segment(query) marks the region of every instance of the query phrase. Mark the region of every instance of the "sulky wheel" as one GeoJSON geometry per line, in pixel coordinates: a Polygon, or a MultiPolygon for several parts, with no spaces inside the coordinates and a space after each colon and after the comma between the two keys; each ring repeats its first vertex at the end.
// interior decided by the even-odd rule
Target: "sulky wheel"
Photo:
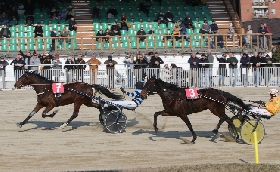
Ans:
{"type": "MultiPolygon", "coordinates": [[[[235,115],[237,116],[233,116],[231,119],[231,120],[233,123],[240,138],[241,135],[240,134],[241,127],[243,123],[251,119],[247,116],[241,115],[235,115]]],[[[229,124],[228,127],[228,129],[231,135],[234,136],[234,133],[232,128],[229,124]]]]}
{"type": "Polygon", "coordinates": [[[102,110],[100,109],[99,119],[100,123],[104,126],[104,121],[106,113],[102,108],[102,110]]]}
{"type": "Polygon", "coordinates": [[[118,110],[114,110],[110,112],[105,116],[104,123],[104,125],[109,132],[114,133],[120,133],[124,132],[124,131],[126,127],[127,122],[127,118],[123,113],[118,110]]]}
{"type": "Polygon", "coordinates": [[[241,127],[241,137],[244,142],[248,144],[254,144],[254,139],[253,130],[256,124],[257,124],[255,131],[257,134],[257,142],[259,143],[263,140],[265,132],[264,126],[261,122],[257,122],[257,120],[251,120],[244,122],[244,123],[241,127]]]}

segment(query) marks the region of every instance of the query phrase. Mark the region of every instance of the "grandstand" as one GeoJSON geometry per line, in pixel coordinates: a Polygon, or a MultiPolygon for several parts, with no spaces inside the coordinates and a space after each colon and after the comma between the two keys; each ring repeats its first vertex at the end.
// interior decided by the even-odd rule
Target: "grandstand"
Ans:
{"type": "MultiPolygon", "coordinates": [[[[120,52],[146,50],[156,50],[160,52],[166,52],[166,50],[171,49],[178,51],[181,50],[206,49],[210,49],[210,41],[205,41],[199,31],[205,19],[211,24],[212,20],[216,20],[222,34],[226,34],[228,31],[229,23],[233,23],[235,29],[235,33],[242,34],[242,28],[239,19],[231,15],[234,11],[229,0],[208,0],[206,5],[191,6],[184,1],[180,0],[171,1],[169,0],[163,0],[160,5],[158,1],[151,1],[146,3],[150,6],[150,11],[148,16],[139,10],[140,1],[132,1],[127,2],[119,1],[110,1],[94,0],[86,1],[72,0],[72,2],[59,3],[55,4],[55,8],[62,10],[72,6],[76,13],[75,18],[78,24],[78,28],[77,32],[71,30],[70,35],[72,36],[71,43],[63,43],[62,45],[57,42],[56,50],[63,50],[70,51],[81,50],[107,51],[112,52],[116,51],[120,52]],[[159,11],[165,12],[169,10],[175,15],[175,21],[184,20],[186,16],[190,16],[196,29],[188,29],[187,34],[191,37],[189,41],[184,40],[166,39],[165,35],[172,34],[174,24],[169,22],[167,27],[164,23],[159,25],[154,21],[159,11]],[[121,31],[121,37],[112,37],[108,43],[95,41],[95,35],[99,29],[105,29],[110,27],[114,21],[120,22],[120,17],[123,13],[127,15],[128,19],[127,21],[131,26],[128,31],[124,30],[121,31]],[[146,41],[138,43],[136,33],[143,26],[146,32],[151,27],[155,29],[155,33],[147,36],[146,41]],[[113,4],[119,13],[117,18],[107,19],[106,14],[107,9],[113,4]],[[100,6],[101,19],[96,18],[92,19],[91,13],[93,6],[100,6]]],[[[49,13],[49,9],[45,8],[41,8],[38,2],[34,4],[34,23],[40,22],[43,26],[44,33],[44,37],[34,39],[33,26],[25,26],[26,15],[20,13],[18,24],[14,22],[10,22],[11,39],[1,39],[1,52],[17,51],[20,49],[28,51],[36,50],[45,52],[50,51],[51,43],[50,31],[54,28],[59,31],[63,29],[67,25],[67,21],[64,20],[50,19],[49,13]]],[[[239,47],[243,45],[240,40],[241,35],[234,36],[232,40],[227,40],[227,36],[224,35],[226,49],[233,47],[239,47]]],[[[208,39],[216,40],[214,36],[209,36],[208,39]]],[[[213,49],[218,49],[216,44],[213,49]]]]}

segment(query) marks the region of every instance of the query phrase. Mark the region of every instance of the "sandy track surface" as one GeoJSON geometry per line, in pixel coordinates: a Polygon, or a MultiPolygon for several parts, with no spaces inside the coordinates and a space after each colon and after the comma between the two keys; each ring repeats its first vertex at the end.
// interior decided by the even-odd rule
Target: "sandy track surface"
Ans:
{"type": "MultiPolygon", "coordinates": [[[[36,93],[31,90],[16,90],[14,91],[0,91],[1,99],[0,152],[0,171],[55,171],[78,170],[92,170],[125,169],[151,167],[161,167],[175,165],[189,165],[209,163],[254,163],[254,146],[250,145],[232,142],[225,142],[224,138],[217,138],[214,142],[212,131],[218,122],[218,118],[210,113],[208,110],[197,114],[189,115],[194,129],[198,136],[196,144],[185,144],[179,137],[191,140],[191,135],[187,127],[181,119],[176,117],[158,117],[159,134],[155,134],[152,124],[154,111],[162,110],[161,100],[158,95],[149,96],[147,100],[134,112],[125,110],[128,121],[126,132],[117,134],[106,133],[98,120],[98,110],[94,108],[90,108],[82,106],[78,117],[64,129],[57,128],[71,116],[73,109],[73,105],[55,108],[60,110],[54,118],[47,118],[43,119],[41,116],[42,110],[33,117],[29,123],[20,128],[16,127],[16,123],[21,122],[32,110],[36,103],[36,93]]],[[[279,123],[280,119],[280,114],[270,120],[262,120],[266,130],[265,138],[259,146],[260,159],[260,163],[279,163],[280,155],[279,153],[280,133],[279,123]]],[[[260,100],[267,101],[269,97],[267,93],[269,88],[224,88],[224,89],[245,100],[260,100]]],[[[228,132],[226,123],[224,123],[219,131],[224,133],[228,132]]],[[[230,116],[233,114],[226,113],[230,116]]]]}

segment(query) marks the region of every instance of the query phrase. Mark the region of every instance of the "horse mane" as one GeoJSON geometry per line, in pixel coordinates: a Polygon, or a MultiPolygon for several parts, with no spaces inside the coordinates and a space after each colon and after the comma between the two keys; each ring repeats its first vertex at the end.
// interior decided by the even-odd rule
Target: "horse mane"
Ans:
{"type": "Polygon", "coordinates": [[[170,83],[164,81],[159,78],[160,79],[156,79],[162,84],[163,84],[163,86],[167,89],[174,90],[172,91],[177,91],[185,88],[182,88],[174,84],[170,83]]]}
{"type": "Polygon", "coordinates": [[[91,85],[96,91],[97,92],[106,96],[109,98],[111,98],[117,100],[123,99],[123,96],[122,95],[118,95],[111,92],[105,87],[101,85],[94,84],[92,85],[91,85]]]}
{"type": "Polygon", "coordinates": [[[50,83],[54,82],[54,81],[47,78],[41,75],[35,71],[29,72],[31,71],[24,72],[26,73],[26,74],[35,76],[40,79],[46,82],[50,83]]]}

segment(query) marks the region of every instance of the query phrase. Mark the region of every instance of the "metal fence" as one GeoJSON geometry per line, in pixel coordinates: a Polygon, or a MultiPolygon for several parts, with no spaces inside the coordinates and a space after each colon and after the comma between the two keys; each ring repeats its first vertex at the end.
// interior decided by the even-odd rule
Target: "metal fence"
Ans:
{"type": "MultiPolygon", "coordinates": [[[[192,69],[188,68],[184,69],[179,67],[180,68],[166,69],[161,68],[119,69],[107,69],[91,70],[75,69],[71,70],[59,69],[52,69],[38,70],[38,73],[47,78],[59,82],[67,83],[76,82],[85,82],[91,84],[99,84],[111,88],[118,88],[122,87],[129,88],[135,88],[135,83],[145,77],[147,79],[152,76],[155,75],[164,81],[176,84],[182,87],[187,87],[187,86],[200,88],[207,87],[218,87],[223,86],[230,87],[234,86],[238,87],[243,86],[247,87],[254,86],[261,86],[278,87],[280,84],[280,67],[247,68],[238,68],[232,69],[227,67],[225,68],[200,68],[192,69]]],[[[18,70],[8,69],[5,71],[0,69],[0,89],[12,89],[17,79],[23,74],[24,70],[18,70]]],[[[30,88],[32,87],[26,87],[23,89],[30,88]]]]}

